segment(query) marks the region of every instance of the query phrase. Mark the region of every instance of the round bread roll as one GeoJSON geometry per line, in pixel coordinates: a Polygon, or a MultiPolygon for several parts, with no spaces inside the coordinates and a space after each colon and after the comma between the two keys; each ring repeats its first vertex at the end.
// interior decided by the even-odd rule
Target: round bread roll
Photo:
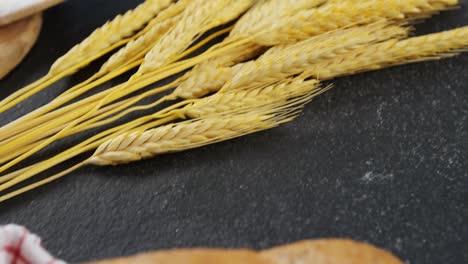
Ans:
{"type": "Polygon", "coordinates": [[[258,252],[249,250],[227,250],[205,249],[179,250],[170,250],[138,255],[133,257],[124,258],[94,262],[94,264],[128,264],[132,263],[147,264],[252,264],[355,264],[403,264],[400,260],[391,254],[370,245],[349,240],[318,240],[316,241],[305,241],[296,243],[289,245],[258,252]]]}
{"type": "Polygon", "coordinates": [[[42,23],[42,18],[41,14],[37,14],[30,17],[5,26],[0,26],[0,80],[4,77],[20,63],[31,49],[36,41],[39,35],[42,23]]]}
{"type": "Polygon", "coordinates": [[[59,4],[65,0],[0,0],[0,25],[6,25],[41,12],[46,9],[53,6],[59,4]]]}

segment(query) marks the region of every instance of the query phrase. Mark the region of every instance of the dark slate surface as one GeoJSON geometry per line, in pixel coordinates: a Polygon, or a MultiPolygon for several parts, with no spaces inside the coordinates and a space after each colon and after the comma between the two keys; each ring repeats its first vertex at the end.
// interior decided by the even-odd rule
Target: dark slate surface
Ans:
{"type": "MultiPolygon", "coordinates": [[[[198,246],[263,248],[307,238],[343,237],[366,241],[392,251],[409,263],[440,263],[453,264],[468,263],[468,165],[467,161],[468,111],[467,75],[468,55],[452,59],[400,67],[336,80],[334,89],[311,103],[297,121],[280,128],[204,148],[114,168],[84,168],[57,182],[0,205],[0,223],[18,223],[43,236],[45,246],[58,256],[72,262],[104,258],[155,249],[198,246]]],[[[45,73],[54,59],[78,42],[95,28],[116,14],[136,5],[140,1],[74,0],[46,12],[44,29],[39,42],[23,64],[0,84],[0,98],[4,97],[45,73]]],[[[0,117],[3,124],[43,103],[90,72],[67,79],[0,117]]],[[[448,12],[418,27],[420,32],[431,32],[466,25],[468,12],[466,7],[461,10],[448,12]]]]}

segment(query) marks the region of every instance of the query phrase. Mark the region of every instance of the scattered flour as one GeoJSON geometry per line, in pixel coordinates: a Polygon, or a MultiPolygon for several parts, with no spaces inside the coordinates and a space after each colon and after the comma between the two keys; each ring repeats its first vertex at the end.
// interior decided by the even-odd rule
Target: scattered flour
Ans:
{"type": "Polygon", "coordinates": [[[360,179],[364,182],[367,183],[378,182],[382,181],[391,180],[394,178],[394,174],[392,173],[377,173],[373,171],[368,171],[370,172],[366,172],[364,176],[360,179]]]}

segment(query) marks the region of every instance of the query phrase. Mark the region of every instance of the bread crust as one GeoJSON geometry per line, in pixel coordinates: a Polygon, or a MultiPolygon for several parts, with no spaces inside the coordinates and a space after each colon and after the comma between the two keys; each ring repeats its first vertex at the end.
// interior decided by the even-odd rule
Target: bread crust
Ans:
{"type": "Polygon", "coordinates": [[[267,250],[260,253],[263,256],[269,259],[276,264],[293,264],[302,263],[325,264],[403,264],[400,260],[391,254],[385,251],[368,244],[347,240],[330,239],[328,240],[304,241],[267,250]]]}
{"type": "Polygon", "coordinates": [[[9,24],[15,21],[17,21],[35,14],[64,1],[65,0],[0,0],[0,26],[9,24]]]}
{"type": "Polygon", "coordinates": [[[137,255],[138,256],[95,262],[89,264],[128,264],[132,263],[147,264],[256,264],[363,264],[403,264],[400,260],[391,254],[370,245],[349,240],[317,240],[315,241],[304,241],[259,252],[248,250],[219,250],[213,249],[169,250],[137,255]]]}
{"type": "Polygon", "coordinates": [[[31,49],[35,43],[39,35],[42,24],[42,14],[37,14],[28,18],[21,20],[9,25],[0,27],[0,80],[5,76],[21,62],[31,49]]]}

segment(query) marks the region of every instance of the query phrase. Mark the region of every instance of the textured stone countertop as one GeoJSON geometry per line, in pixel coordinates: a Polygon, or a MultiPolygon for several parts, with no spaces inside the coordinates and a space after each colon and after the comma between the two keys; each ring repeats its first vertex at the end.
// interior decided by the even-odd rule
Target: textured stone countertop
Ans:
{"type": "MultiPolygon", "coordinates": [[[[73,262],[104,258],[163,248],[201,246],[263,248],[303,239],[334,237],[343,237],[370,242],[393,252],[411,264],[429,263],[460,264],[468,261],[468,54],[456,58],[400,67],[338,79],[334,83],[335,87],[306,107],[303,115],[294,122],[272,130],[199,149],[165,156],[129,165],[111,168],[87,167],[56,182],[0,205],[0,224],[13,222],[24,225],[43,237],[45,246],[60,258],[73,262]]],[[[22,65],[0,84],[0,99],[43,75],[54,60],[108,19],[136,5],[138,0],[71,0],[46,12],[43,32],[37,45],[22,65]]],[[[89,74],[89,70],[66,79],[4,115],[0,115],[0,124],[4,124],[40,105],[89,74]]],[[[445,13],[417,27],[419,33],[433,32],[468,24],[468,6],[445,13]]]]}

